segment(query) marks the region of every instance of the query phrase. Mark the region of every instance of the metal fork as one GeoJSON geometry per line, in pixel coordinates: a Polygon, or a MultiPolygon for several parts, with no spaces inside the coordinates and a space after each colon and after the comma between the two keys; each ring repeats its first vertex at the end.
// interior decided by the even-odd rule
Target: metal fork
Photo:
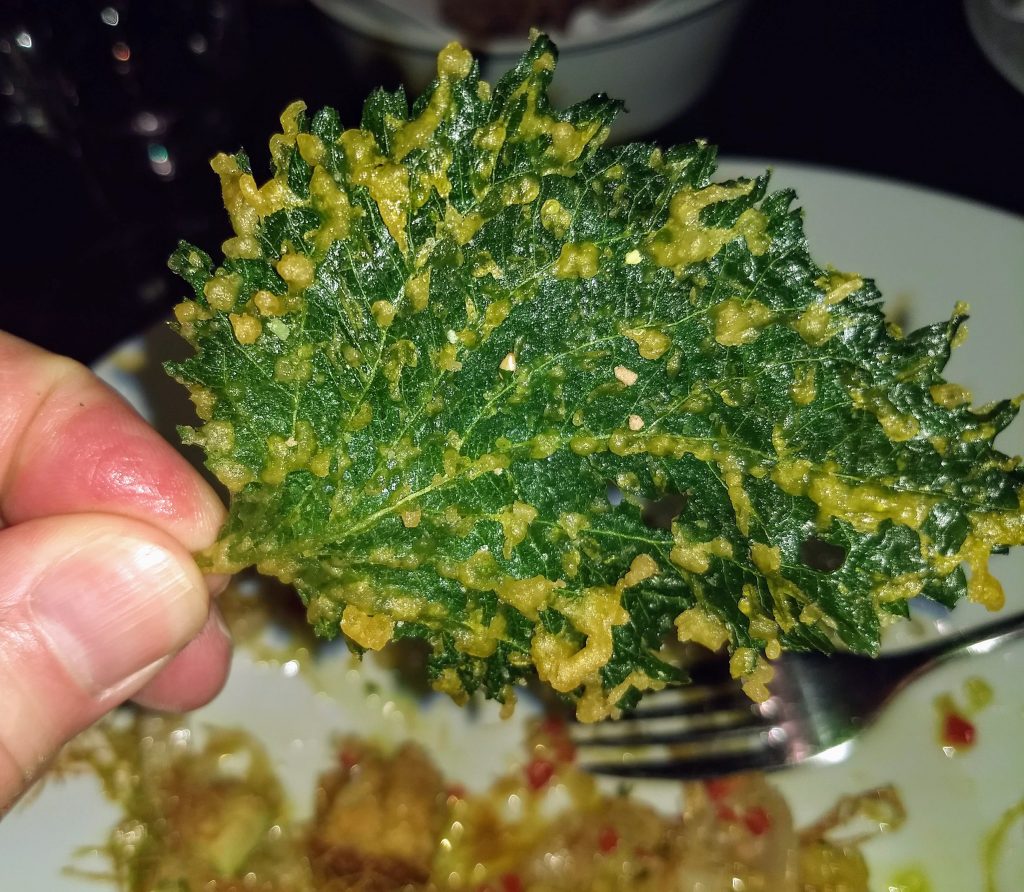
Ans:
{"type": "Polygon", "coordinates": [[[1012,640],[1024,638],[1024,613],[939,640],[921,648],[875,659],[844,653],[830,655],[788,653],[773,662],[775,672],[769,701],[753,704],[729,676],[725,661],[709,661],[691,670],[693,684],[646,695],[639,706],[615,721],[592,724],[570,723],[570,735],[579,752],[580,766],[591,772],[628,778],[697,779],[753,770],[772,770],[812,760],[837,763],[849,754],[854,736],[871,723],[896,693],[934,666],[961,655],[986,653],[1012,640]]]}

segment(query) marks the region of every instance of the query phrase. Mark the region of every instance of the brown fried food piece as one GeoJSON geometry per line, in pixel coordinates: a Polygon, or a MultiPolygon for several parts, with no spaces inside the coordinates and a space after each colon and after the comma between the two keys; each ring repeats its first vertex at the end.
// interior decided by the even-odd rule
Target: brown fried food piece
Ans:
{"type": "Polygon", "coordinates": [[[318,888],[324,892],[388,892],[410,885],[421,885],[428,879],[446,815],[444,783],[439,772],[420,747],[408,743],[389,757],[357,740],[345,740],[339,752],[339,767],[321,779],[316,814],[308,849],[318,888]]]}

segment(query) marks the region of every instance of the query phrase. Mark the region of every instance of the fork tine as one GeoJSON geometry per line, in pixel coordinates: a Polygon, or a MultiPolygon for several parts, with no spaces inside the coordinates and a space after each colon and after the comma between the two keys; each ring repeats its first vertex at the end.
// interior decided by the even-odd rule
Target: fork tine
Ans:
{"type": "Polygon", "coordinates": [[[762,745],[743,752],[721,754],[713,741],[709,741],[698,753],[684,757],[673,755],[667,758],[631,761],[581,762],[581,767],[591,773],[627,779],[697,780],[757,770],[766,771],[782,767],[787,763],[786,747],[762,745]]]}
{"type": "Polygon", "coordinates": [[[783,766],[788,760],[787,735],[781,727],[738,730],[730,735],[710,735],[703,739],[690,741],[684,745],[646,747],[639,753],[623,753],[616,759],[602,759],[586,753],[581,754],[580,766],[589,772],[621,777],[676,779],[696,779],[753,770],[766,770],[783,766]]]}
{"type": "Polygon", "coordinates": [[[722,739],[745,735],[754,731],[767,730],[771,725],[748,704],[742,708],[684,715],[671,713],[658,717],[605,723],[573,726],[570,735],[576,747],[623,747],[653,745],[681,746],[711,738],[722,739]]]}
{"type": "Polygon", "coordinates": [[[627,722],[650,719],[665,716],[677,716],[681,717],[723,711],[749,709],[753,706],[750,700],[735,683],[731,682],[714,685],[699,685],[666,689],[651,693],[635,708],[623,713],[618,722],[627,722]]]}
{"type": "Polygon", "coordinates": [[[778,716],[774,703],[754,704],[732,679],[721,683],[672,688],[652,693],[636,708],[626,712],[616,721],[594,724],[570,723],[570,736],[578,747],[632,747],[656,744],[682,745],[717,736],[735,736],[756,728],[764,728],[778,716]]]}
{"type": "Polygon", "coordinates": [[[706,700],[697,704],[673,708],[670,703],[648,711],[628,713],[616,721],[593,724],[570,724],[569,735],[576,747],[640,747],[653,745],[684,746],[709,737],[736,736],[767,728],[772,715],[764,713],[746,697],[728,697],[706,700]]]}

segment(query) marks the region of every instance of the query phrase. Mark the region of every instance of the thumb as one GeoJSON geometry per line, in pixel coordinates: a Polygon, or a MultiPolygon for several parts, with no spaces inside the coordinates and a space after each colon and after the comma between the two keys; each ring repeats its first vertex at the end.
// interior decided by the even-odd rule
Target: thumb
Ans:
{"type": "Polygon", "coordinates": [[[28,521],[0,531],[0,812],[17,796],[65,741],[137,691],[202,628],[209,612],[209,596],[203,577],[189,554],[172,537],[143,522],[110,514],[61,515],[28,521]]]}

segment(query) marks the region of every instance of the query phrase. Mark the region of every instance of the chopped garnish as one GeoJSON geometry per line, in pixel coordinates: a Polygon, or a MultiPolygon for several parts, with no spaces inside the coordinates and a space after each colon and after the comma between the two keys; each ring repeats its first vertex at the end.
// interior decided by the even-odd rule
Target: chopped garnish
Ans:
{"type": "Polygon", "coordinates": [[[757,806],[753,806],[745,811],[743,818],[743,823],[752,834],[756,836],[761,836],[770,830],[771,826],[771,818],[763,807],[757,806]]]}
{"type": "Polygon", "coordinates": [[[599,830],[597,841],[599,851],[606,854],[613,852],[618,847],[619,841],[619,835],[617,831],[614,827],[606,825],[599,830]]]}
{"type": "Polygon", "coordinates": [[[528,762],[524,770],[527,782],[530,788],[535,791],[543,789],[550,781],[554,775],[555,771],[555,765],[551,761],[539,758],[535,758],[528,762]]]}
{"type": "Polygon", "coordinates": [[[732,778],[723,777],[709,779],[703,782],[706,791],[710,799],[715,802],[721,801],[725,798],[734,790],[736,783],[732,778]]]}
{"type": "Polygon", "coordinates": [[[516,874],[510,874],[502,875],[501,882],[501,892],[524,892],[524,886],[520,877],[516,874]]]}
{"type": "Polygon", "coordinates": [[[970,721],[957,713],[950,713],[945,718],[943,726],[943,739],[945,743],[956,748],[966,748],[971,746],[975,743],[976,735],[976,726],[970,721]]]}

